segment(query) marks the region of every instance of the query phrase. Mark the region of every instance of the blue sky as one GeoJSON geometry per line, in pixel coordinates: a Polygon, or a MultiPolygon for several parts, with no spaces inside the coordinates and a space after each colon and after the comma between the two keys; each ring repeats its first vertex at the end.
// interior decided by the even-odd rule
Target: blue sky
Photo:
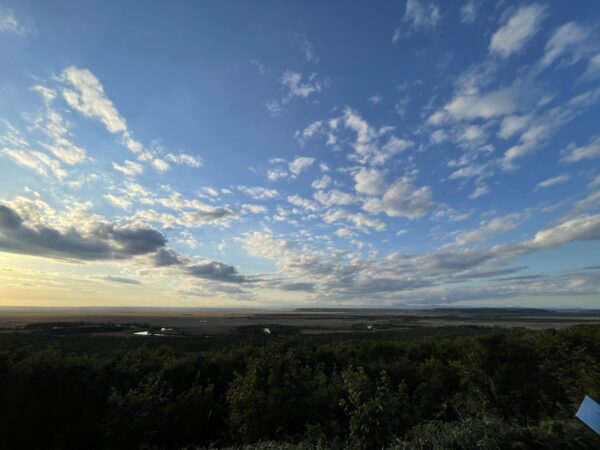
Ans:
{"type": "Polygon", "coordinates": [[[285,307],[313,305],[336,306],[522,305],[562,307],[598,307],[600,298],[600,38],[600,3],[586,1],[522,2],[471,0],[452,2],[411,0],[390,2],[84,2],[0,2],[0,287],[6,305],[124,305],[285,307]]]}

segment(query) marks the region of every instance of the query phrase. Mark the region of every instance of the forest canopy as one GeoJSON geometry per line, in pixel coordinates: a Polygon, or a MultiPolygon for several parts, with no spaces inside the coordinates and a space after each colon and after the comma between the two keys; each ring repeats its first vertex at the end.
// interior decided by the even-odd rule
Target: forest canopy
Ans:
{"type": "Polygon", "coordinates": [[[386,340],[316,340],[281,336],[264,345],[234,345],[203,351],[183,351],[168,344],[130,349],[120,347],[95,353],[74,352],[55,345],[44,348],[34,347],[24,335],[5,334],[0,337],[0,400],[6,418],[0,423],[5,448],[71,448],[75,449],[134,448],[177,449],[187,448],[410,449],[599,448],[600,438],[573,417],[585,394],[600,400],[600,326],[579,326],[554,331],[496,330],[480,335],[436,336],[408,341],[386,340]]]}

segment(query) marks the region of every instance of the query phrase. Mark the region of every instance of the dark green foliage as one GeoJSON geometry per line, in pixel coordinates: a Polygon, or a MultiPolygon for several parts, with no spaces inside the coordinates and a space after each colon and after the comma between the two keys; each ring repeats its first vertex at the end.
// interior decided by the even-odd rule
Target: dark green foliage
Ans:
{"type": "Polygon", "coordinates": [[[145,340],[145,347],[129,347],[129,341],[116,348],[114,339],[95,340],[93,347],[75,346],[73,340],[50,342],[69,342],[69,352],[55,348],[40,349],[40,336],[0,334],[0,402],[2,409],[0,427],[3,448],[106,449],[166,448],[329,449],[353,448],[358,449],[577,449],[600,448],[600,438],[572,417],[585,393],[600,401],[600,326],[580,326],[558,330],[535,331],[517,330],[497,330],[477,335],[440,335],[408,341],[377,338],[372,340],[308,339],[301,336],[278,337],[249,346],[240,343],[238,336],[208,348],[204,338],[145,340]]]}

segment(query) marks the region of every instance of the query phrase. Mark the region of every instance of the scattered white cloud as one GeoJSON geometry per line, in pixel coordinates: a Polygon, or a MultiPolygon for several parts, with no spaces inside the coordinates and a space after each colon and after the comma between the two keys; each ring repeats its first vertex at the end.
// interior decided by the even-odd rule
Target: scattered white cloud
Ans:
{"type": "Polygon", "coordinates": [[[323,175],[323,176],[319,178],[314,180],[311,185],[313,189],[320,190],[322,190],[326,188],[330,185],[332,181],[331,177],[327,175],[323,175]]]}
{"type": "Polygon", "coordinates": [[[580,78],[587,81],[593,80],[600,77],[600,52],[591,58],[588,62],[587,68],[580,78]]]}
{"type": "Polygon", "coordinates": [[[281,84],[288,89],[286,100],[288,101],[295,97],[306,98],[314,94],[321,93],[322,85],[316,78],[317,74],[313,73],[309,75],[307,80],[303,82],[303,76],[301,73],[290,71],[283,72],[281,79],[281,84]]]}
{"type": "Polygon", "coordinates": [[[366,201],[363,205],[363,209],[373,214],[384,213],[391,217],[406,217],[410,219],[414,219],[422,217],[436,206],[431,197],[431,189],[427,186],[416,188],[408,178],[399,179],[386,189],[381,199],[377,198],[372,198],[366,201]]]}
{"type": "Polygon", "coordinates": [[[157,170],[160,172],[164,172],[170,170],[171,166],[165,161],[162,159],[158,158],[154,158],[152,161],[152,166],[157,170]]]}
{"type": "Polygon", "coordinates": [[[269,181],[276,181],[280,179],[288,177],[289,175],[288,171],[282,168],[275,168],[273,169],[269,169],[267,172],[267,177],[269,181]]]}
{"type": "Polygon", "coordinates": [[[127,209],[131,207],[132,203],[132,201],[126,197],[124,197],[116,196],[112,194],[108,194],[104,196],[110,203],[119,208],[127,210],[127,209]]]}
{"type": "Polygon", "coordinates": [[[448,103],[440,110],[431,115],[428,119],[428,123],[434,125],[438,125],[443,123],[449,119],[460,120],[485,119],[489,119],[514,113],[520,108],[520,100],[522,100],[524,95],[523,89],[517,84],[512,86],[489,92],[486,94],[481,94],[477,91],[468,91],[459,93],[448,103]]]}
{"type": "Polygon", "coordinates": [[[302,45],[302,52],[306,61],[311,62],[316,61],[317,58],[315,54],[313,46],[311,42],[305,39],[302,45]]]}
{"type": "Polygon", "coordinates": [[[58,161],[51,158],[44,153],[38,151],[3,147],[0,151],[13,159],[17,164],[34,170],[41,175],[46,176],[52,175],[61,180],[67,176],[67,172],[63,169],[58,161]]]}
{"type": "Polygon", "coordinates": [[[539,30],[541,23],[545,16],[546,7],[539,4],[532,4],[518,8],[492,36],[489,48],[490,53],[494,53],[506,57],[512,54],[520,51],[523,47],[539,30]]]}
{"type": "Polygon", "coordinates": [[[112,163],[112,167],[116,170],[128,176],[134,176],[143,173],[143,167],[141,164],[128,160],[126,160],[123,165],[121,165],[115,162],[112,163]]]}
{"type": "Polygon", "coordinates": [[[351,194],[335,189],[326,192],[324,191],[317,191],[314,195],[315,200],[316,200],[323,205],[328,207],[349,205],[357,202],[357,199],[351,194]]]}
{"type": "Polygon", "coordinates": [[[474,22],[477,17],[477,5],[476,0],[468,0],[461,8],[460,10],[461,22],[469,24],[474,22]]]}
{"type": "Polygon", "coordinates": [[[489,193],[489,188],[484,184],[480,185],[477,185],[475,189],[469,196],[470,199],[475,199],[485,195],[489,193]]]}
{"type": "Polygon", "coordinates": [[[12,33],[16,34],[20,36],[24,36],[30,33],[30,29],[22,25],[15,15],[11,9],[0,9],[0,33],[12,33]]]}
{"type": "Polygon", "coordinates": [[[173,163],[182,165],[186,165],[193,168],[197,168],[203,166],[203,161],[201,157],[184,153],[175,154],[169,153],[165,156],[166,160],[173,163]]]}
{"type": "Polygon", "coordinates": [[[588,241],[600,239],[600,215],[585,215],[564,222],[551,228],[545,229],[536,233],[532,239],[524,244],[528,249],[538,250],[557,247],[570,242],[581,241],[588,241]]]}
{"type": "Polygon", "coordinates": [[[441,129],[440,129],[433,131],[430,135],[430,142],[433,144],[439,144],[447,140],[449,137],[445,130],[441,129]]]}
{"type": "Polygon", "coordinates": [[[247,195],[257,200],[260,200],[276,198],[279,195],[277,190],[256,186],[237,186],[238,189],[247,195]]]}
{"type": "Polygon", "coordinates": [[[341,221],[345,221],[351,223],[358,228],[364,231],[371,228],[377,231],[383,231],[387,228],[385,222],[375,218],[371,218],[361,213],[356,213],[340,209],[328,210],[322,219],[327,223],[335,223],[341,221]]]}
{"type": "Polygon", "coordinates": [[[369,169],[361,168],[358,172],[354,174],[355,189],[358,193],[372,195],[380,195],[383,191],[385,187],[385,175],[376,169],[369,169]]]}
{"type": "Polygon", "coordinates": [[[550,178],[539,182],[537,186],[541,188],[546,188],[559,184],[564,183],[570,180],[570,175],[566,174],[562,174],[555,177],[550,178]]]}
{"type": "Polygon", "coordinates": [[[406,6],[405,13],[402,20],[402,25],[395,29],[393,35],[392,40],[394,43],[416,31],[427,31],[435,28],[441,20],[441,14],[438,6],[431,2],[424,0],[406,0],[406,6]]]}
{"type": "Polygon", "coordinates": [[[500,128],[498,132],[498,136],[503,139],[508,139],[512,137],[516,134],[524,129],[530,122],[533,117],[532,114],[525,114],[527,115],[516,116],[518,115],[507,116],[503,119],[500,125],[500,128]]]}
{"type": "Polygon", "coordinates": [[[316,161],[315,158],[309,157],[298,157],[289,163],[288,168],[292,175],[296,177],[313,165],[316,161]]]}
{"type": "Polygon", "coordinates": [[[262,205],[252,204],[243,204],[242,206],[242,210],[247,211],[253,214],[262,214],[267,213],[268,209],[264,206],[262,205]]]}
{"type": "Polygon", "coordinates": [[[305,209],[309,211],[316,211],[320,208],[316,203],[312,201],[302,197],[296,194],[290,196],[286,197],[288,202],[294,205],[305,209]]]}
{"type": "Polygon", "coordinates": [[[591,30],[575,22],[569,22],[555,29],[545,46],[545,51],[540,63],[541,67],[546,67],[550,65],[563,56],[565,64],[572,64],[580,60],[583,56],[591,51],[595,48],[597,49],[597,44],[591,42],[592,36],[591,30]]]}
{"type": "Polygon", "coordinates": [[[456,236],[454,241],[444,245],[443,248],[464,246],[476,242],[480,242],[486,240],[499,233],[509,231],[523,223],[527,216],[523,214],[515,213],[500,217],[497,217],[487,221],[483,221],[478,229],[461,232],[456,236]]]}
{"type": "Polygon", "coordinates": [[[565,156],[564,155],[564,160],[570,163],[578,162],[578,161],[590,159],[600,158],[600,137],[596,137],[590,141],[587,145],[578,147],[574,147],[569,148],[565,156]]]}

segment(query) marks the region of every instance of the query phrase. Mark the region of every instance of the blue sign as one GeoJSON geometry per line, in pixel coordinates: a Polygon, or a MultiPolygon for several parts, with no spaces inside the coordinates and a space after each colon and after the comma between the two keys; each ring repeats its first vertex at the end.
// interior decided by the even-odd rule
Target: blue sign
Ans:
{"type": "Polygon", "coordinates": [[[600,405],[592,399],[586,395],[577,412],[576,417],[589,427],[595,432],[600,435],[600,405]]]}

